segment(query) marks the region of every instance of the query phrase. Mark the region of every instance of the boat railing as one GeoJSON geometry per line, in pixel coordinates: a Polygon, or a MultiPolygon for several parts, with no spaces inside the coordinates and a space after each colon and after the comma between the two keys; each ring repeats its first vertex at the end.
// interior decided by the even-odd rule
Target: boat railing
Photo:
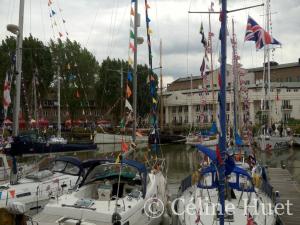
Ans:
{"type": "Polygon", "coordinates": [[[0,168],[0,182],[5,181],[7,181],[9,179],[10,169],[8,168],[0,168]]]}
{"type": "Polygon", "coordinates": [[[267,180],[263,179],[262,178],[261,189],[274,203],[276,201],[275,196],[275,194],[272,186],[271,185],[267,180]]]}
{"type": "Polygon", "coordinates": [[[183,192],[188,189],[188,188],[192,186],[192,175],[190,175],[188,176],[181,181],[180,190],[182,192],[183,192]]]}

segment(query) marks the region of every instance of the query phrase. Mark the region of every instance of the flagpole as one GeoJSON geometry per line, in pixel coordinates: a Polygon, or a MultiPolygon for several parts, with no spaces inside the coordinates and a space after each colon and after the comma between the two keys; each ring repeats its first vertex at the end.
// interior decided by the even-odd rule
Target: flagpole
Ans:
{"type": "MultiPolygon", "coordinates": [[[[212,102],[212,117],[213,117],[212,121],[214,121],[216,117],[215,106],[215,97],[214,84],[213,63],[212,46],[212,41],[211,20],[211,13],[209,13],[209,36],[208,36],[210,52],[211,69],[211,78],[212,102]]],[[[209,11],[209,12],[213,12],[212,5],[209,11]]]]}
{"type": "MultiPolygon", "coordinates": [[[[221,76],[220,99],[220,118],[221,134],[219,137],[219,144],[221,157],[223,162],[225,162],[226,144],[226,109],[225,111],[226,103],[226,67],[227,51],[226,53],[227,48],[226,44],[227,40],[227,0],[222,0],[222,4],[221,25],[221,76]]],[[[220,225],[224,225],[225,202],[225,165],[226,164],[222,163],[219,168],[219,193],[221,209],[220,218],[220,225]]]]}
{"type": "Polygon", "coordinates": [[[134,62],[133,85],[133,132],[132,137],[134,144],[136,141],[136,135],[137,117],[137,45],[138,29],[137,29],[139,24],[138,7],[138,0],[135,0],[134,20],[134,62]]]}

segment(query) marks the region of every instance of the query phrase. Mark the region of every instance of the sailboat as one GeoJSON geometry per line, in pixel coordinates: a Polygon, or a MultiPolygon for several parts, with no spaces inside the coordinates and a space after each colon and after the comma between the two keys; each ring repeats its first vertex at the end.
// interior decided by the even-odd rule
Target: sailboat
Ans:
{"type": "MultiPolygon", "coordinates": [[[[31,172],[21,167],[20,166],[17,176],[19,177],[16,184],[11,184],[10,182],[2,183],[0,187],[1,198],[0,199],[0,208],[9,208],[12,210],[18,209],[18,213],[32,214],[37,212],[47,204],[51,197],[58,197],[73,188],[78,181],[82,180],[86,168],[82,167],[81,161],[73,157],[62,156],[53,160],[52,166],[48,169],[40,170],[37,165],[31,168],[31,172]]],[[[8,161],[7,158],[0,154],[1,159],[4,164],[8,165],[8,161]]],[[[45,158],[43,161],[49,163],[49,158],[45,158]]],[[[7,173],[13,169],[6,168],[7,173]]]]}
{"type": "MultiPolygon", "coordinates": [[[[148,161],[148,167],[144,164],[134,160],[126,159],[125,153],[119,155],[117,159],[93,159],[84,163],[89,168],[83,180],[79,184],[77,189],[50,202],[46,205],[43,211],[31,220],[35,223],[48,225],[55,224],[85,224],[89,225],[106,224],[131,224],[135,225],[142,224],[160,224],[163,211],[163,205],[166,201],[166,180],[162,172],[162,168],[164,168],[164,161],[157,158],[153,160],[154,164],[150,163],[151,160],[148,161]],[[145,207],[148,203],[151,207],[145,207]],[[153,200],[156,204],[151,204],[153,200]]],[[[134,40],[135,49],[134,53],[136,56],[137,44],[137,28],[138,20],[137,15],[138,5],[138,1],[136,0],[131,3],[132,9],[135,13],[134,40]]],[[[136,80],[136,59],[134,63],[135,78],[136,80]]],[[[133,129],[133,140],[135,135],[135,123],[133,129]]],[[[136,115],[134,109],[134,116],[136,115]]]]}
{"type": "Polygon", "coordinates": [[[274,124],[275,129],[274,131],[271,125],[271,116],[270,112],[272,109],[272,101],[270,98],[271,82],[270,78],[271,74],[270,53],[270,45],[281,45],[281,43],[274,38],[269,34],[270,26],[270,0],[267,0],[267,12],[266,31],[261,28],[253,18],[249,17],[248,20],[247,29],[245,39],[247,41],[256,41],[256,48],[260,49],[264,47],[265,59],[267,58],[267,63],[264,62],[264,72],[263,87],[265,87],[265,97],[262,101],[262,110],[267,109],[268,113],[267,117],[268,119],[267,123],[261,127],[256,138],[257,143],[259,148],[263,151],[274,150],[281,150],[288,149],[292,144],[292,136],[288,135],[287,132],[279,132],[278,128],[280,124],[274,124]],[[260,27],[259,32],[254,32],[252,28],[253,26],[260,27]],[[259,38],[260,32],[264,32],[264,36],[262,40],[256,40],[259,38]],[[265,72],[267,69],[267,76],[265,76],[265,72]],[[267,85],[265,85],[265,80],[267,80],[267,85]]]}
{"type": "Polygon", "coordinates": [[[235,225],[248,224],[265,224],[274,225],[276,222],[276,217],[271,210],[265,214],[264,207],[273,205],[270,193],[264,193],[258,188],[268,185],[268,181],[265,178],[265,169],[253,163],[237,163],[229,153],[227,148],[226,139],[226,60],[227,18],[227,0],[222,0],[222,10],[220,40],[221,38],[221,75],[219,103],[221,132],[220,130],[219,144],[216,147],[216,151],[202,145],[197,145],[197,150],[205,155],[209,160],[204,160],[199,171],[183,180],[180,189],[180,197],[177,202],[176,213],[178,216],[179,224],[183,224],[187,225],[191,224],[218,224],[222,225],[227,224],[235,225]],[[250,168],[253,168],[251,173],[250,168]]]}
{"type": "Polygon", "coordinates": [[[206,105],[206,95],[208,92],[207,86],[211,86],[212,96],[212,124],[210,130],[208,131],[190,132],[186,140],[186,144],[189,145],[195,146],[199,144],[206,146],[214,146],[218,144],[218,138],[217,125],[215,121],[215,98],[214,81],[213,77],[214,77],[212,50],[212,36],[213,36],[211,28],[211,15],[209,12],[209,33],[207,41],[204,32],[203,25],[201,22],[200,33],[202,36],[201,42],[203,45],[205,52],[200,69],[202,81],[202,85],[201,94],[202,97],[200,105],[201,111],[199,118],[200,118],[200,124],[204,122],[205,115],[207,116],[205,111],[206,105]],[[211,83],[209,84],[208,76],[211,75],[211,83]],[[210,68],[208,63],[210,60],[210,68]],[[208,55],[211,55],[209,60],[208,55]]]}

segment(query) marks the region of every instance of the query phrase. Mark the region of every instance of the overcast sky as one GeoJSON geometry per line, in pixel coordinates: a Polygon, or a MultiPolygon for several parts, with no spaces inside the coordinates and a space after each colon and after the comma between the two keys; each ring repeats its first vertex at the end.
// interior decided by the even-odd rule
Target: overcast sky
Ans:
{"type": "MultiPolygon", "coordinates": [[[[48,0],[25,0],[24,36],[31,34],[46,43],[55,35],[57,39],[59,31],[63,33],[63,40],[66,36],[64,32],[68,31],[70,40],[76,40],[94,54],[100,63],[108,56],[112,58],[119,58],[127,60],[128,54],[130,7],[130,0],[52,0],[52,5],[56,13],[55,17],[57,25],[52,29],[49,13],[48,0]],[[65,26],[62,22],[62,17],[66,21],[65,26]]],[[[153,59],[153,67],[159,67],[159,40],[162,39],[163,45],[163,72],[165,76],[165,84],[179,77],[183,77],[188,74],[199,75],[199,69],[203,56],[203,49],[199,32],[200,25],[202,20],[204,27],[204,32],[208,33],[208,14],[188,14],[188,11],[205,11],[209,8],[211,0],[148,0],[149,6],[150,27],[153,31],[152,37],[153,59]]],[[[277,49],[271,58],[280,63],[296,62],[300,56],[299,52],[300,46],[300,0],[271,0],[272,18],[272,32],[274,37],[282,43],[282,48],[277,49]]],[[[235,26],[238,42],[238,51],[241,57],[241,62],[245,68],[261,66],[263,62],[263,51],[256,52],[254,42],[243,42],[248,14],[250,15],[263,27],[264,21],[265,7],[260,7],[228,15],[228,29],[231,37],[232,29],[231,20],[235,19],[235,26]]],[[[2,41],[9,34],[6,30],[6,23],[18,23],[18,14],[19,0],[0,0],[0,37],[2,41]]],[[[215,35],[213,39],[214,66],[218,68],[218,54],[220,47],[218,36],[220,25],[218,15],[212,15],[212,30],[215,35]]],[[[228,10],[259,4],[264,0],[228,0],[228,10]]],[[[139,1],[139,11],[141,15],[141,26],[138,34],[146,39],[145,24],[144,1],[139,1]]],[[[138,61],[143,64],[148,62],[147,47],[145,43],[139,47],[138,56],[138,61]]],[[[231,64],[231,48],[230,41],[228,41],[228,57],[227,62],[231,64]]],[[[219,1],[215,0],[214,5],[215,12],[219,10],[219,1]]]]}

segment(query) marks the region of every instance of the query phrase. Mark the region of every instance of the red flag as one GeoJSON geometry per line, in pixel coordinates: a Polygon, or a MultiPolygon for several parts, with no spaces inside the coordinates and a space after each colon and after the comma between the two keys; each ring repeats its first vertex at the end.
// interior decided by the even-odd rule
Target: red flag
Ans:
{"type": "Polygon", "coordinates": [[[132,94],[132,92],[129,86],[127,84],[126,94],[128,99],[132,94]]]}
{"type": "Polygon", "coordinates": [[[11,198],[15,198],[15,190],[9,190],[9,191],[11,198]]]}
{"type": "Polygon", "coordinates": [[[218,82],[220,88],[222,84],[221,75],[219,71],[218,76],[218,82]]]}
{"type": "Polygon", "coordinates": [[[76,96],[75,94],[76,98],[80,98],[80,94],[78,90],[76,90],[76,96]]]}
{"type": "Polygon", "coordinates": [[[217,159],[219,164],[223,164],[223,162],[220,151],[219,146],[220,145],[216,145],[216,153],[217,159]]]}
{"type": "Polygon", "coordinates": [[[257,223],[255,223],[253,218],[250,213],[248,213],[247,218],[247,225],[254,225],[257,223]]]}
{"type": "Polygon", "coordinates": [[[8,79],[8,74],[6,74],[6,76],[4,84],[3,102],[3,106],[5,111],[6,112],[8,108],[11,103],[10,91],[11,87],[10,83],[8,79]]]}
{"type": "Polygon", "coordinates": [[[128,150],[128,146],[122,139],[121,148],[122,152],[127,152],[128,150]]]}
{"type": "Polygon", "coordinates": [[[129,47],[130,48],[131,48],[133,52],[135,52],[135,48],[133,44],[130,42],[129,47]]]}

